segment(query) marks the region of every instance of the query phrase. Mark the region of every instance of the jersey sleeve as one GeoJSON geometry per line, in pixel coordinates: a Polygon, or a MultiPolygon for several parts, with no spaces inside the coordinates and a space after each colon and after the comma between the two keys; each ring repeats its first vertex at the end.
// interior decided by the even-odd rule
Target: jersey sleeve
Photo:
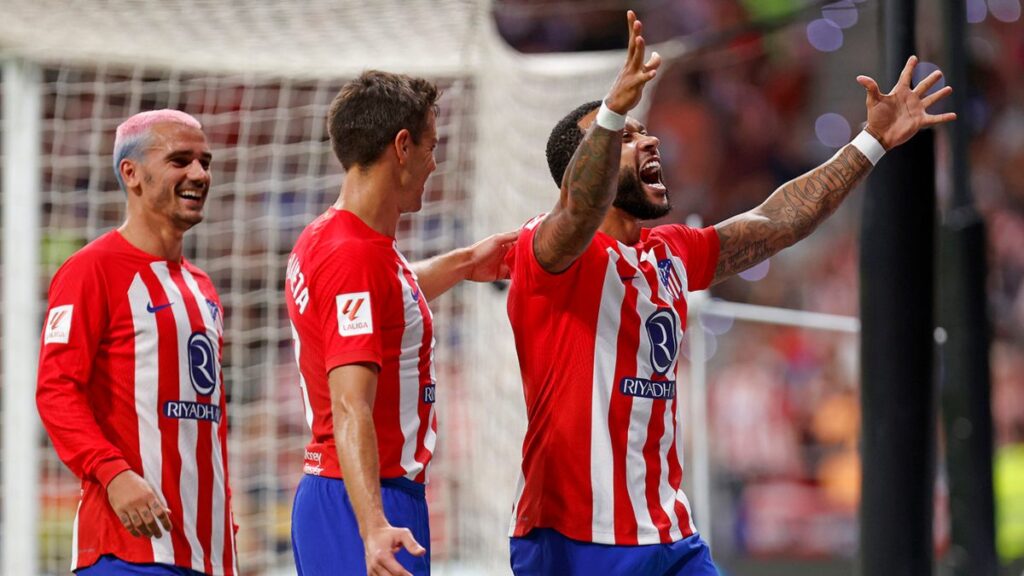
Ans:
{"type": "Polygon", "coordinates": [[[311,281],[311,294],[315,301],[324,346],[325,374],[342,365],[365,362],[381,366],[383,357],[383,329],[385,301],[393,296],[390,278],[397,273],[389,268],[391,259],[383,258],[380,250],[362,242],[347,242],[325,258],[324,262],[311,281]]]}
{"type": "Polygon", "coordinates": [[[38,410],[44,425],[60,458],[79,478],[95,480],[105,487],[116,475],[130,467],[122,453],[104,437],[88,400],[87,389],[93,369],[93,361],[108,322],[107,301],[100,266],[73,257],[58,272],[52,280],[48,296],[49,306],[42,334],[36,396],[38,410]]]}
{"type": "Polygon", "coordinates": [[[589,248],[573,261],[566,270],[556,273],[549,272],[542,267],[536,257],[533,244],[537,231],[547,214],[542,214],[527,222],[521,229],[517,240],[506,257],[506,263],[509,267],[511,280],[533,290],[543,291],[549,295],[553,292],[564,290],[571,291],[577,280],[584,261],[593,255],[589,248]]]}
{"type": "Polygon", "coordinates": [[[680,255],[686,270],[689,291],[696,291],[708,288],[713,280],[720,252],[719,239],[717,232],[713,226],[698,229],[676,224],[656,226],[652,232],[662,238],[676,254],[680,255]]]}

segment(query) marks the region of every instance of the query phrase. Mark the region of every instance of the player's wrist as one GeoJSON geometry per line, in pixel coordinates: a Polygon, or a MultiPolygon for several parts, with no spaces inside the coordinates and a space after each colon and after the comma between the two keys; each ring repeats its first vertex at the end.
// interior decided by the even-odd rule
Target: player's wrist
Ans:
{"type": "Polygon", "coordinates": [[[882,143],[873,133],[866,128],[856,136],[850,144],[864,155],[872,165],[876,165],[885,153],[886,149],[882,143]]]}
{"type": "Polygon", "coordinates": [[[873,127],[869,124],[865,123],[863,130],[863,132],[866,132],[874,138],[882,147],[886,151],[890,150],[892,147],[886,140],[882,131],[877,129],[873,127]]]}
{"type": "Polygon", "coordinates": [[[617,112],[608,106],[607,99],[603,100],[599,109],[595,120],[598,125],[608,130],[616,132],[623,130],[625,126],[626,118],[626,114],[617,112]]]}

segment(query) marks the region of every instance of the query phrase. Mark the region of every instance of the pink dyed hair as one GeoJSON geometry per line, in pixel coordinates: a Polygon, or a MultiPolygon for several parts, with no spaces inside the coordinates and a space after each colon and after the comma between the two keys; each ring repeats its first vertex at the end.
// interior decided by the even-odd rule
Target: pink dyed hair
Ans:
{"type": "Polygon", "coordinates": [[[126,188],[119,169],[121,161],[126,158],[135,158],[142,150],[150,129],[153,125],[161,123],[175,123],[198,129],[202,128],[200,122],[192,116],[182,111],[171,109],[156,110],[141,112],[130,117],[117,127],[113,153],[113,168],[117,179],[122,189],[126,188]]]}

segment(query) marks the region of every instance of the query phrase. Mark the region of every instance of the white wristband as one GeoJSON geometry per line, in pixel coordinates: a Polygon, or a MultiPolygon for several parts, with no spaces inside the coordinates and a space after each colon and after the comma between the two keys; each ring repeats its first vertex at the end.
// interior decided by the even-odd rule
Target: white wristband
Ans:
{"type": "Polygon", "coordinates": [[[857,135],[851,143],[857,149],[875,166],[885,153],[885,149],[871,134],[864,130],[857,135]]]}
{"type": "Polygon", "coordinates": [[[615,112],[609,109],[603,100],[596,116],[596,123],[603,128],[613,131],[620,131],[624,129],[626,120],[626,116],[615,112]]]}

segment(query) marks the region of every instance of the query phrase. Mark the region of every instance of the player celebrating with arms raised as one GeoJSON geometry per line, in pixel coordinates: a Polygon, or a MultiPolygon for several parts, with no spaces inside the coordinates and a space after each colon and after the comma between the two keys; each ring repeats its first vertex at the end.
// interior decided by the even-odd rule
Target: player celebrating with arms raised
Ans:
{"type": "Polygon", "coordinates": [[[118,127],[114,147],[114,170],[128,201],[125,223],[88,244],[69,258],[53,277],[49,293],[49,310],[42,338],[37,394],[38,411],[60,457],[82,481],[82,497],[73,529],[72,569],[79,575],[231,575],[237,573],[227,467],[227,423],[221,365],[223,307],[208,276],[182,256],[183,234],[201,221],[211,181],[209,168],[212,156],[198,120],[176,109],[137,113],[118,127]]]}
{"type": "Polygon", "coordinates": [[[872,78],[857,78],[867,90],[868,128],[823,165],[781,186],[756,208],[710,228],[694,229],[676,224],[644,229],[640,223],[669,213],[669,192],[662,183],[658,141],[636,120],[625,116],[639,101],[645,86],[661,63],[656,53],[645,63],[641,22],[630,11],[627,61],[604,101],[579,106],[555,127],[548,142],[549,168],[562,193],[552,212],[528,222],[509,256],[512,280],[508,308],[520,362],[528,417],[521,477],[510,531],[512,567],[516,575],[717,575],[707,546],[696,532],[682,487],[681,425],[676,376],[678,353],[687,315],[687,294],[728,278],[809,235],[833,211],[887,149],[905,142],[921,128],[954,119],[954,114],[930,115],[924,109],[949,93],[949,87],[925,96],[941,75],[937,71],[911,90],[912,57],[893,91],[882,96],[872,78]]]}

